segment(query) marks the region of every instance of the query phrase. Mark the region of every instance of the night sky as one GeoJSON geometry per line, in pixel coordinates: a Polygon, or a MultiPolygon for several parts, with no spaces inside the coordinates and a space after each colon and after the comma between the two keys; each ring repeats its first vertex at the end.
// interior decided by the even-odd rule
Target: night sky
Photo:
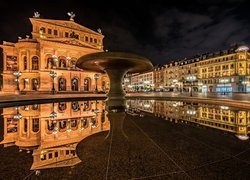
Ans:
{"type": "Polygon", "coordinates": [[[7,41],[16,42],[19,35],[23,37],[30,34],[31,30],[31,24],[28,18],[33,16],[33,12],[37,11],[41,14],[41,18],[68,20],[67,12],[72,11],[76,14],[75,21],[76,22],[94,30],[101,28],[104,35],[104,47],[110,51],[123,51],[136,53],[151,59],[154,65],[159,64],[164,64],[174,59],[189,57],[201,53],[226,49],[232,44],[237,43],[241,43],[250,44],[250,19],[249,2],[242,0],[189,0],[185,1],[171,0],[159,1],[155,0],[148,3],[142,0],[126,1],[90,1],[60,1],[54,0],[52,5],[50,0],[45,0],[41,1],[37,0],[32,3],[21,1],[16,2],[9,0],[1,2],[0,13],[0,41],[7,41]]]}

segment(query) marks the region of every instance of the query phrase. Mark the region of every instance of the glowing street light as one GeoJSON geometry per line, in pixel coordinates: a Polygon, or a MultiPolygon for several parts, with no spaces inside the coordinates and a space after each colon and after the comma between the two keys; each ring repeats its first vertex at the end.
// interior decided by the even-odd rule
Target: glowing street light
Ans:
{"type": "Polygon", "coordinates": [[[52,86],[52,94],[55,94],[55,88],[54,83],[54,79],[57,75],[58,74],[54,71],[50,71],[50,75],[52,79],[52,83],[53,81],[52,86]]]}

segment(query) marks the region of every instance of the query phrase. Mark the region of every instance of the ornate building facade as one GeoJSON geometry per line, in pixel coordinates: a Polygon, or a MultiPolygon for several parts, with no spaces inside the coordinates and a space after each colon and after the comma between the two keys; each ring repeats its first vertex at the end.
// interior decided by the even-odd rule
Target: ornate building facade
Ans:
{"type": "Polygon", "coordinates": [[[3,49],[3,69],[2,76],[3,80],[2,91],[4,93],[12,93],[20,91],[25,92],[33,92],[37,91],[42,92],[48,92],[52,90],[54,85],[54,90],[60,92],[82,92],[107,91],[109,81],[107,75],[93,72],[80,70],[76,66],[76,62],[78,58],[89,53],[102,52],[103,50],[103,36],[100,30],[96,32],[81,25],[76,23],[72,18],[69,20],[59,20],[43,19],[38,17],[30,18],[32,26],[32,37],[26,36],[26,38],[19,37],[17,43],[8,42],[4,41],[0,47],[3,49]]]}
{"type": "MultiPolygon", "coordinates": [[[[250,55],[249,48],[246,46],[233,45],[228,49],[210,53],[206,53],[194,56],[194,57],[177,60],[171,62],[161,67],[156,67],[152,70],[152,74],[153,80],[150,84],[152,88],[152,90],[159,91],[188,92],[193,91],[207,93],[207,92],[218,93],[246,92],[250,92],[250,55]]],[[[126,83],[127,86],[130,86],[130,90],[133,91],[142,90],[137,87],[144,87],[145,79],[145,73],[130,76],[128,75],[126,76],[131,78],[130,83],[126,83]]],[[[147,74],[151,74],[148,71],[147,74]]]]}

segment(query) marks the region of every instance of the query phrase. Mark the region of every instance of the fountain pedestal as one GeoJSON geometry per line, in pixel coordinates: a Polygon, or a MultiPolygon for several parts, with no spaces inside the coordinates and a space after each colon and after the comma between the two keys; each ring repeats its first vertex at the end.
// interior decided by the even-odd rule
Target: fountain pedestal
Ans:
{"type": "Polygon", "coordinates": [[[119,69],[105,69],[105,70],[108,75],[110,79],[110,90],[107,95],[108,97],[108,99],[106,101],[106,109],[109,110],[107,111],[116,109],[117,110],[121,110],[125,109],[125,93],[122,87],[122,83],[121,83],[124,76],[127,72],[127,70],[119,69]]]}
{"type": "Polygon", "coordinates": [[[77,67],[82,69],[91,70],[98,72],[106,72],[110,79],[110,90],[108,94],[107,93],[108,98],[106,102],[108,107],[107,110],[125,110],[125,94],[122,88],[122,80],[124,76],[127,72],[131,73],[135,73],[150,70],[153,68],[152,63],[147,59],[141,56],[129,53],[117,52],[101,52],[99,53],[94,53],[83,56],[79,58],[76,64],[77,67]]]}

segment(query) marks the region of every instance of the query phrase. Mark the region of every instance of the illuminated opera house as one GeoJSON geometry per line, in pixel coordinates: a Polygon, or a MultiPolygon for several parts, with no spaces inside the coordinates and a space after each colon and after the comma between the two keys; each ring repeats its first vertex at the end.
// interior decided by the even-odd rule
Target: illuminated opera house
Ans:
{"type": "Polygon", "coordinates": [[[41,169],[73,166],[81,162],[76,153],[76,147],[79,142],[85,138],[93,134],[104,131],[107,131],[111,128],[105,112],[103,101],[75,101],[71,102],[60,102],[48,104],[37,104],[17,107],[3,108],[4,134],[1,143],[6,148],[10,146],[17,146],[20,151],[25,151],[33,154],[33,162],[31,168],[32,170],[41,169]]]}
{"type": "Polygon", "coordinates": [[[9,42],[3,41],[3,44],[0,46],[3,50],[3,71],[2,73],[3,83],[1,88],[3,93],[16,93],[39,92],[48,92],[52,91],[63,92],[87,92],[108,91],[109,83],[108,76],[105,74],[88,71],[84,71],[76,67],[76,62],[78,58],[89,53],[102,52],[103,50],[103,40],[104,36],[101,31],[101,29],[94,31],[79,24],[74,21],[73,17],[68,20],[56,20],[40,18],[40,14],[35,14],[34,18],[29,18],[32,25],[32,36],[26,35],[26,38],[18,37],[18,42],[9,42]]]}

